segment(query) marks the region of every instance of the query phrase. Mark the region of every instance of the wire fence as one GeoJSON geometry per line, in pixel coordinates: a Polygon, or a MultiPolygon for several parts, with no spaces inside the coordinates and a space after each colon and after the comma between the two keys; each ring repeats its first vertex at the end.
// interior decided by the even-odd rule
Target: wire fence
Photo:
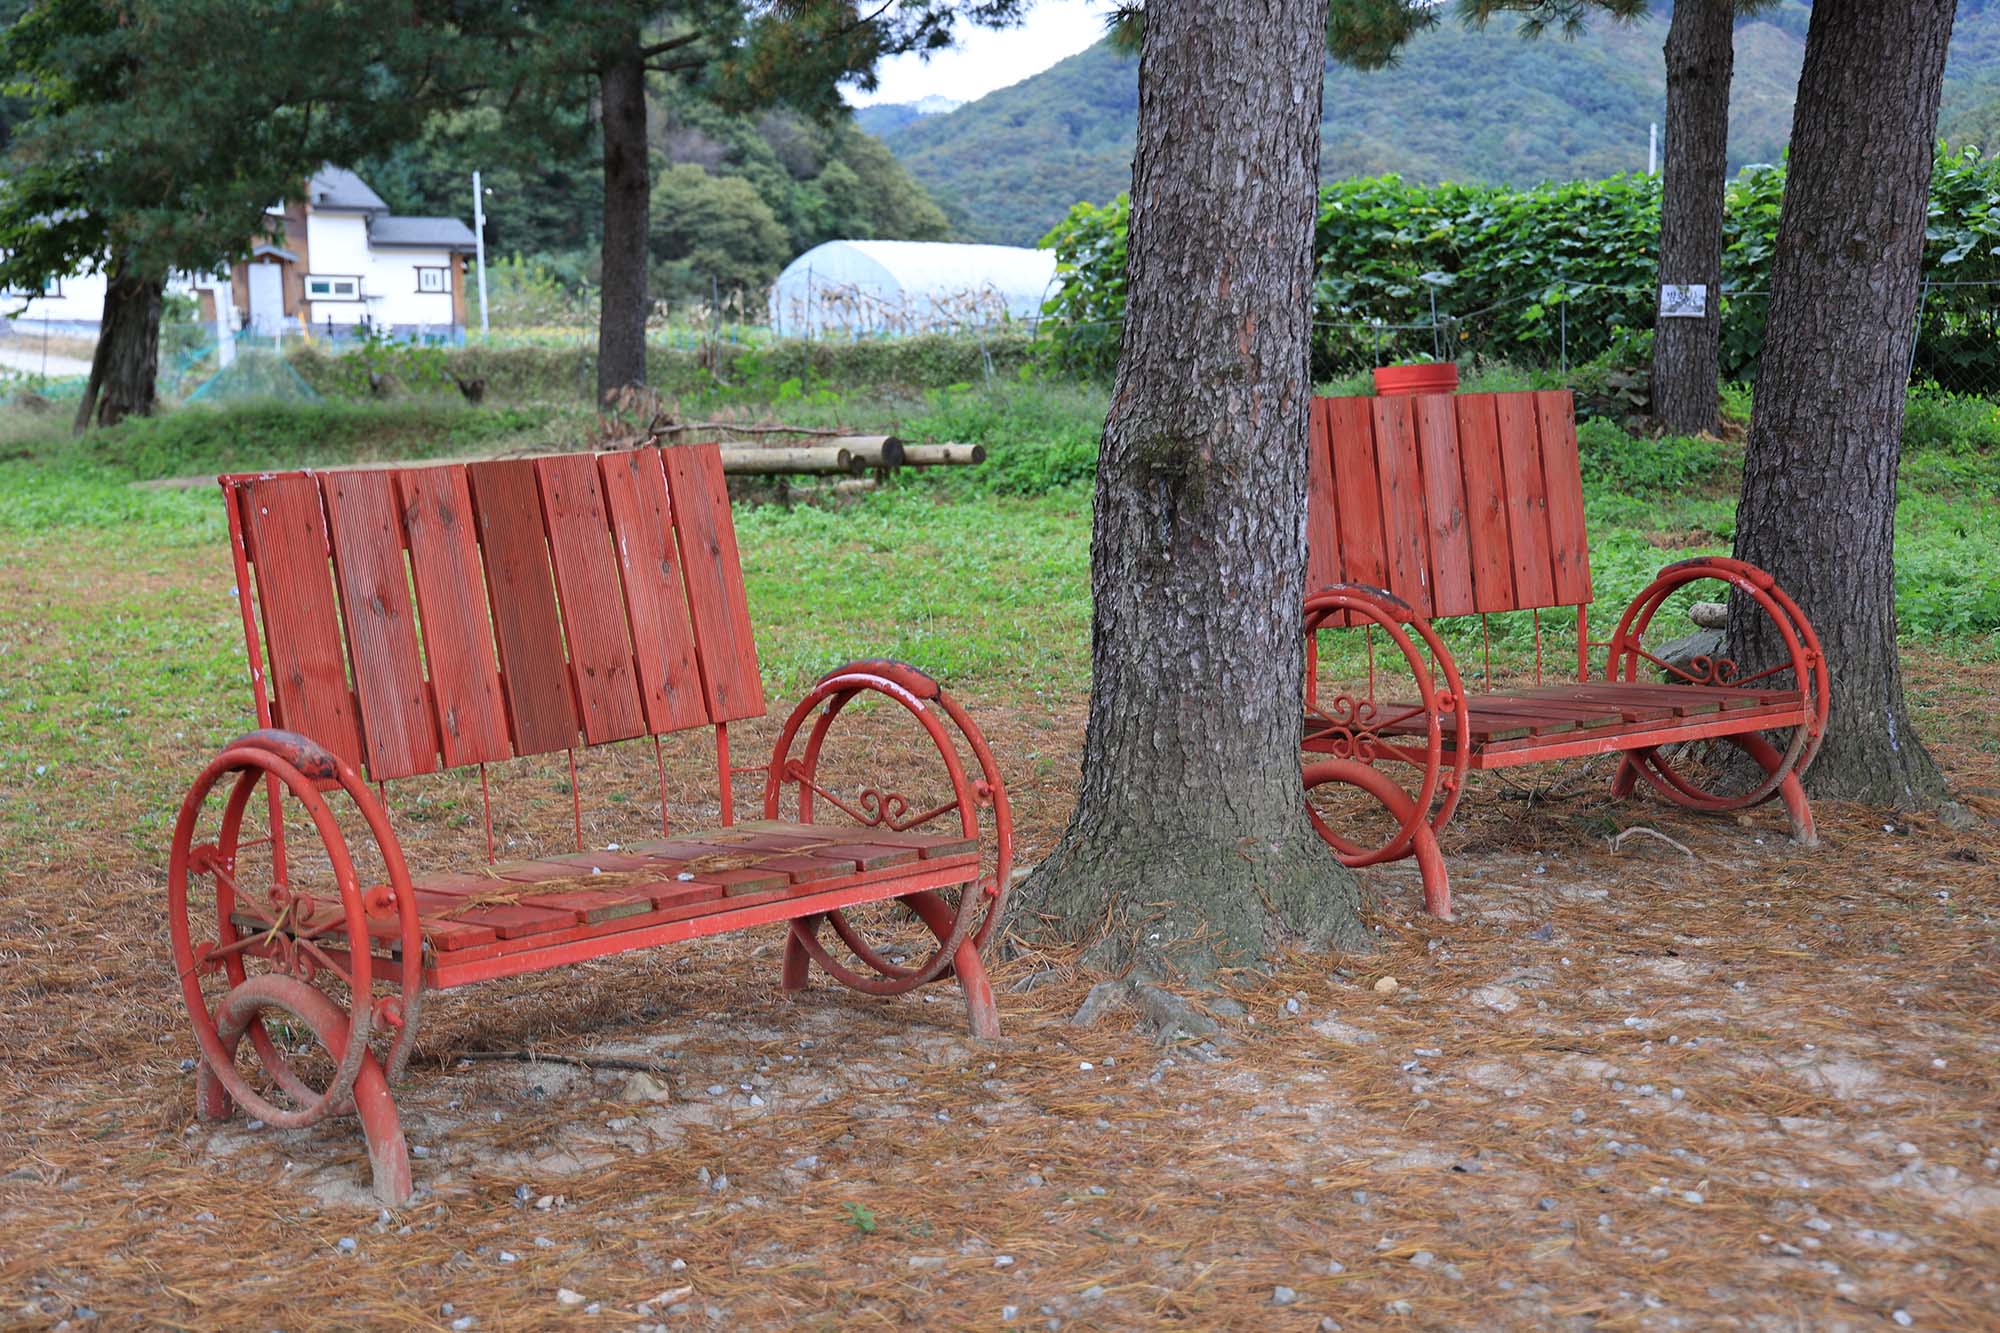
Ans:
{"type": "MultiPolygon", "coordinates": [[[[1311,322],[1314,376],[1321,381],[1407,361],[1431,360],[1552,370],[1566,376],[1586,366],[1644,372],[1650,368],[1650,340],[1660,320],[1658,288],[1650,284],[1619,285],[1568,281],[1558,277],[1541,287],[1462,309],[1451,308],[1449,287],[1422,292],[1418,310],[1381,315],[1324,306],[1311,322]]],[[[1970,282],[1927,278],[1922,281],[1909,360],[1910,379],[1958,393],[2000,400],[2000,281],[1970,282]]],[[[1726,380],[1754,380],[1769,313],[1768,290],[1724,288],[1720,293],[1720,368],[1726,380]]],[[[1034,322],[1032,331],[1062,347],[1070,363],[1108,368],[1115,356],[1122,320],[1063,320],[1050,316],[1034,322]]]]}

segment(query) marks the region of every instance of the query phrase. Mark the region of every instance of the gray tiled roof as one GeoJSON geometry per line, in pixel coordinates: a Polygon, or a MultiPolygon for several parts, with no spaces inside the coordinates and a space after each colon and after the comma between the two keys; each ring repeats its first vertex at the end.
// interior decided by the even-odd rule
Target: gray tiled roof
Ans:
{"type": "Polygon", "coordinates": [[[386,213],[389,206],[360,177],[350,170],[329,164],[322,167],[312,178],[309,185],[310,202],[313,208],[386,213]]]}
{"type": "Polygon", "coordinates": [[[369,239],[372,246],[444,249],[467,252],[475,250],[475,235],[464,222],[455,218],[385,216],[376,216],[370,224],[369,239]]]}

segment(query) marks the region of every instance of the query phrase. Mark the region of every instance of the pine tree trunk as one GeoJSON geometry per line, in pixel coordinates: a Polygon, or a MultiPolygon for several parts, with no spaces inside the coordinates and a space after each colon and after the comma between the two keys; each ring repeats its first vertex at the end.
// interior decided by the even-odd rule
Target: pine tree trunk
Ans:
{"type": "Polygon", "coordinates": [[[628,28],[600,68],[604,192],[601,303],[597,385],[600,402],[626,387],[646,384],[645,329],[648,306],[646,265],[650,183],[646,129],[646,76],[637,25],[628,28]]]}
{"type": "Polygon", "coordinates": [[[78,434],[94,426],[112,426],[128,416],[150,416],[156,405],[159,333],[163,310],[164,277],[134,273],[123,261],[116,262],[108,279],[98,341],[93,354],[91,371],[72,426],[78,434]]]}
{"type": "Polygon", "coordinates": [[[1315,837],[1305,813],[1300,777],[1308,352],[1325,0],[1153,1],[1146,6],[1129,251],[1129,295],[1112,404],[1102,442],[1092,531],[1093,686],[1078,807],[1060,844],[1022,887],[1021,906],[1070,940],[1103,936],[1097,959],[1110,965],[1165,963],[1197,976],[1219,964],[1251,963],[1283,935],[1360,943],[1354,879],[1315,837]]]}
{"type": "Polygon", "coordinates": [[[1661,318],[1656,321],[1651,387],[1654,416],[1659,427],[1676,434],[1714,433],[1719,425],[1719,364],[1724,196],[1727,174],[1727,140],[1736,0],[1683,0],[1675,5],[1665,49],[1667,92],[1665,154],[1660,233],[1659,284],[1702,284],[1708,292],[1703,316],[1661,318]]]}
{"type": "MultiPolygon", "coordinates": [[[[1819,0],[1813,8],[1792,133],[1789,173],[1776,245],[1770,315],[1757,385],[1735,546],[1737,556],[1765,568],[1795,596],[1823,639],[1833,684],[1828,739],[1806,782],[1815,793],[1902,807],[1933,805],[1944,797],[1943,779],[1909,724],[1897,650],[1893,566],[1896,484],[1943,68],[1954,15],[1954,0],[1819,0]]],[[[1776,652],[1759,619],[1733,615],[1730,636],[1752,664],[1773,660],[1776,652]]]]}

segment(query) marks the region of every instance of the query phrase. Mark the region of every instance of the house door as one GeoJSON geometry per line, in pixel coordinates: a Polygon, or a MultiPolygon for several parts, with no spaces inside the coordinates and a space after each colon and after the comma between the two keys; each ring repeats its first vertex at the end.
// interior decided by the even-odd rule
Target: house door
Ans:
{"type": "Polygon", "coordinates": [[[255,263],[248,265],[249,321],[252,332],[259,336],[272,337],[279,333],[283,322],[283,273],[281,265],[274,263],[255,263]]]}

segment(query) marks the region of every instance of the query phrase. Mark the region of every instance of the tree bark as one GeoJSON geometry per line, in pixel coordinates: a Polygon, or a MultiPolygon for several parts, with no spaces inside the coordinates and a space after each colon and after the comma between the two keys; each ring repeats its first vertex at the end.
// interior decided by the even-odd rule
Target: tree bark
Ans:
{"type": "Polygon", "coordinates": [[[1069,940],[1100,937],[1099,962],[1200,973],[1253,962],[1282,936],[1361,944],[1354,879],[1316,838],[1305,813],[1301,775],[1308,342],[1326,0],[1152,0],[1146,10],[1128,264],[1129,300],[1097,479],[1092,543],[1093,685],[1078,806],[1059,845],[1022,887],[1019,903],[1069,940]]]}
{"type": "MultiPolygon", "coordinates": [[[[1954,16],[1954,0],[1819,0],[1813,8],[1792,133],[1789,173],[1773,264],[1771,309],[1756,391],[1735,546],[1736,556],[1765,568],[1796,597],[1822,638],[1833,683],[1829,736],[1806,782],[1815,793],[1899,807],[1931,806],[1945,797],[1943,778],[1909,724],[1898,657],[1893,572],[1896,483],[1943,69],[1954,16]]],[[[1752,665],[1777,659],[1768,629],[1740,604],[1732,609],[1730,637],[1752,665]]]]}
{"type": "Polygon", "coordinates": [[[1677,317],[1656,319],[1651,386],[1653,413],[1660,428],[1676,434],[1715,433],[1719,424],[1719,367],[1724,195],[1727,176],[1727,141],[1736,0],[1681,0],[1675,5],[1665,48],[1667,95],[1665,154],[1660,231],[1659,284],[1702,284],[1707,290],[1705,313],[1699,318],[1677,317]]]}
{"type": "Polygon", "coordinates": [[[599,68],[604,188],[601,301],[597,388],[601,402],[626,387],[646,384],[645,328],[648,309],[647,256],[650,181],[646,132],[646,77],[639,28],[634,24],[623,31],[599,68]]]}
{"type": "Polygon", "coordinates": [[[135,272],[122,260],[115,262],[108,279],[98,341],[93,354],[91,371],[72,426],[78,434],[94,426],[113,426],[129,415],[150,416],[156,407],[159,332],[162,317],[165,277],[135,272]]]}

